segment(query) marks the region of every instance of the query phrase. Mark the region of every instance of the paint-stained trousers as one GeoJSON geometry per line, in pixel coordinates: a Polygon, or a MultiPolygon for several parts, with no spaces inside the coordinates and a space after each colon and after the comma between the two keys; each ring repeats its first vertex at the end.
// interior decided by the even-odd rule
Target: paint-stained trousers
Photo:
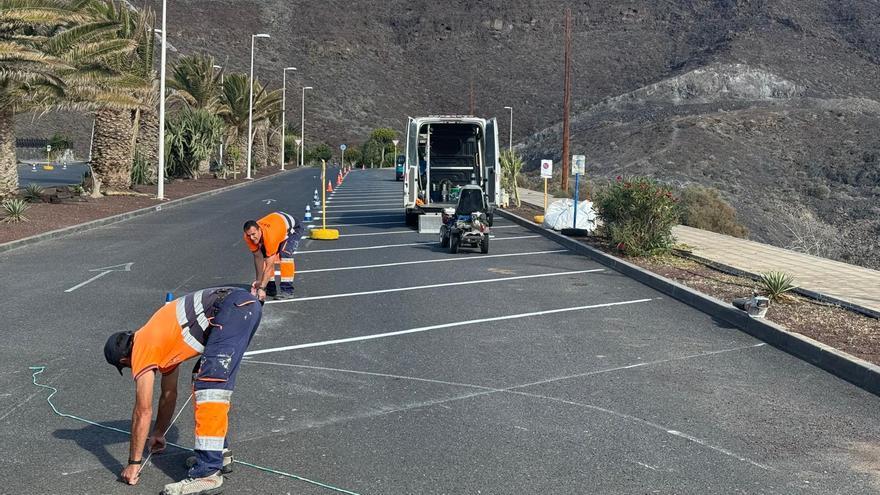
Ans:
{"type": "Polygon", "coordinates": [[[299,241],[295,240],[289,238],[283,242],[279,248],[279,256],[280,260],[276,269],[276,275],[279,279],[280,285],[280,292],[275,287],[275,281],[270,281],[267,285],[267,293],[271,295],[275,294],[279,292],[289,295],[294,295],[295,266],[294,255],[298,245],[299,241]]]}
{"type": "Polygon", "coordinates": [[[222,301],[212,321],[212,325],[199,366],[199,370],[194,381],[195,443],[196,462],[189,471],[188,476],[195,478],[205,477],[221,469],[223,460],[223,450],[227,445],[228,415],[232,394],[242,358],[260,322],[262,309],[256,298],[246,290],[235,290],[222,301]]]}

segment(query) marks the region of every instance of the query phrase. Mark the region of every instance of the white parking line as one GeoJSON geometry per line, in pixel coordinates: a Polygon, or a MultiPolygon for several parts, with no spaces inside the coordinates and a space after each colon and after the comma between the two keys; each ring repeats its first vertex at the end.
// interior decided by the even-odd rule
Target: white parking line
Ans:
{"type": "MultiPolygon", "coordinates": [[[[420,234],[417,230],[410,229],[408,230],[402,230],[386,232],[373,232],[367,233],[345,234],[340,234],[340,237],[369,236],[387,235],[404,234],[420,234]]],[[[504,226],[498,226],[492,227],[492,230],[502,229],[523,228],[518,225],[506,225],[504,226]]],[[[437,235],[435,234],[422,234],[425,235],[437,235]]],[[[310,238],[309,236],[305,236],[302,238],[310,238]]],[[[320,221],[320,218],[315,219],[320,221]]]]}
{"type": "Polygon", "coordinates": [[[483,323],[524,318],[569,312],[650,302],[653,299],[639,299],[633,300],[555,309],[495,317],[440,324],[397,331],[332,340],[308,343],[296,345],[249,351],[243,355],[247,356],[316,347],[321,347],[345,343],[364,341],[441,329],[479,324],[483,323]]]}
{"type": "MultiPolygon", "coordinates": [[[[352,218],[365,218],[378,217],[399,216],[402,214],[398,213],[376,214],[372,214],[368,212],[363,212],[369,214],[361,215],[355,215],[335,216],[337,217],[329,216],[325,218],[329,219],[338,219],[343,218],[347,219],[352,218]]],[[[322,217],[319,216],[314,219],[319,221],[322,217]]],[[[342,213],[340,212],[330,212],[333,213],[342,213]]]]}
{"type": "MultiPolygon", "coordinates": [[[[296,254],[308,254],[325,253],[349,251],[368,250],[399,247],[405,247],[423,245],[437,244],[437,241],[428,241],[424,242],[406,243],[374,246],[357,247],[316,250],[297,251],[296,254]]],[[[543,237],[539,235],[526,235],[524,236],[515,236],[494,238],[495,241],[523,239],[543,237]]]]}
{"type": "Polygon", "coordinates": [[[368,291],[345,293],[330,295],[306,297],[286,300],[270,301],[266,301],[266,304],[297,303],[309,301],[340,298],[410,291],[421,290],[464,285],[469,285],[495,283],[517,280],[540,278],[553,277],[599,272],[605,271],[601,269],[595,269],[571,271],[532,275],[528,275],[499,278],[437,284],[368,291]]]}
{"type": "Polygon", "coordinates": [[[404,207],[398,202],[393,203],[391,202],[386,202],[378,204],[337,204],[334,202],[328,202],[327,208],[371,208],[380,210],[385,209],[401,209],[404,207]]]}
{"type": "Polygon", "coordinates": [[[347,199],[339,200],[339,198],[334,198],[332,202],[335,203],[356,203],[356,202],[372,204],[375,203],[402,203],[402,201],[396,198],[378,199],[347,199]]]}
{"type": "Polygon", "coordinates": [[[298,270],[297,273],[312,273],[338,271],[378,268],[407,265],[444,262],[455,262],[490,259],[490,258],[513,257],[548,254],[568,252],[568,249],[558,249],[556,250],[550,250],[529,252],[491,255],[478,255],[470,257],[453,257],[429,260],[411,261],[369,265],[306,270],[298,270]]]}
{"type": "MultiPolygon", "coordinates": [[[[328,224],[327,227],[339,227],[362,226],[385,225],[404,225],[405,222],[399,221],[397,222],[373,222],[363,223],[341,224],[328,224]]],[[[320,224],[316,225],[309,225],[308,228],[312,229],[317,228],[321,228],[320,224]]]]}

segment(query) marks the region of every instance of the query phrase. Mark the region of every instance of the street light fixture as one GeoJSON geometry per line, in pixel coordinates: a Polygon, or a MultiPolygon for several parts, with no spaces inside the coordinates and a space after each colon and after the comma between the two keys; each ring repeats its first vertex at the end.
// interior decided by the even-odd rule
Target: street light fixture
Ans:
{"type": "Polygon", "coordinates": [[[157,181],[157,199],[161,200],[164,199],[165,150],[165,118],[166,66],[167,36],[166,16],[167,10],[167,0],[162,0],[162,15],[160,67],[159,124],[159,139],[157,181]]]}
{"type": "Polygon", "coordinates": [[[283,79],[282,102],[281,148],[281,171],[285,170],[285,135],[286,127],[285,129],[286,115],[286,75],[287,71],[296,71],[296,67],[288,67],[283,69],[283,79]]]}
{"type": "Polygon", "coordinates": [[[252,128],[253,104],[253,83],[254,61],[254,54],[255,38],[270,38],[269,34],[253,34],[252,37],[250,74],[249,85],[250,89],[249,106],[248,131],[247,165],[247,179],[252,179],[252,175],[251,172],[253,135],[252,128]]]}
{"type": "MultiPolygon", "coordinates": [[[[223,136],[222,133],[220,137],[219,152],[219,162],[221,170],[225,170],[225,165],[223,159],[223,136]]],[[[223,67],[214,63],[213,68],[221,71],[221,91],[223,91],[224,79],[224,74],[222,71],[223,67]]]]}
{"type": "Polygon", "coordinates": [[[301,115],[300,137],[302,141],[302,145],[300,155],[300,167],[304,167],[304,126],[305,96],[305,91],[315,89],[312,87],[303,87],[302,90],[301,115]]]}
{"type": "Polygon", "coordinates": [[[504,108],[509,110],[510,112],[509,134],[509,150],[512,150],[512,144],[513,122],[513,108],[509,106],[505,106],[504,108]]]}

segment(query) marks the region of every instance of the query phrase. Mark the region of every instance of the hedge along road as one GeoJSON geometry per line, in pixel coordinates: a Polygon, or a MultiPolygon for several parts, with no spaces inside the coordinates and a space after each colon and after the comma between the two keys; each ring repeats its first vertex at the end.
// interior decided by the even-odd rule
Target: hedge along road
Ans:
{"type": "MultiPolygon", "coordinates": [[[[328,202],[331,206],[355,199],[374,206],[339,214],[341,237],[336,242],[305,241],[297,258],[297,300],[268,303],[234,395],[230,439],[239,458],[362,493],[731,493],[863,493],[875,488],[870,458],[875,451],[877,398],[634,282],[504,220],[496,222],[488,256],[466,250],[454,256],[404,226],[398,188],[389,170],[353,172],[328,202]]],[[[4,363],[2,416],[4,486],[13,491],[75,491],[91,493],[148,493],[182,474],[182,453],[159,456],[138,487],[128,488],[113,481],[127,454],[125,436],[54,416],[30,383],[27,365],[48,364],[43,378],[61,390],[54,400],[63,411],[127,429],[133,389],[130,378],[120,378],[104,362],[99,350],[109,331],[140,325],[158,306],[165,289],[180,292],[218,284],[246,284],[251,276],[250,258],[239,241],[240,220],[269,210],[258,200],[271,197],[298,217],[315,188],[309,169],[171,210],[0,257],[20,286],[2,288],[9,346],[0,350],[4,363]],[[134,261],[131,273],[111,275],[64,296],[61,291],[84,280],[87,269],[134,261]]],[[[328,493],[328,489],[240,467],[226,482],[233,493],[328,493]]],[[[184,413],[173,432],[181,444],[191,444],[192,414],[184,413]]]]}

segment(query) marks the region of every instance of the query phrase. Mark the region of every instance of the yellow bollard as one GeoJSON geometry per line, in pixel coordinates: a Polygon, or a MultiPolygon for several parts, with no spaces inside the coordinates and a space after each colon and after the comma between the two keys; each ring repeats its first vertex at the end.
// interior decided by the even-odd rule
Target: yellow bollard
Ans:
{"type": "MultiPolygon", "coordinates": [[[[326,190],[322,187],[322,202],[321,206],[322,210],[322,229],[313,229],[310,233],[309,237],[312,239],[321,240],[335,240],[339,238],[339,231],[335,229],[326,229],[326,190]]],[[[322,159],[322,167],[321,184],[323,184],[326,179],[326,161],[322,159]]]]}

